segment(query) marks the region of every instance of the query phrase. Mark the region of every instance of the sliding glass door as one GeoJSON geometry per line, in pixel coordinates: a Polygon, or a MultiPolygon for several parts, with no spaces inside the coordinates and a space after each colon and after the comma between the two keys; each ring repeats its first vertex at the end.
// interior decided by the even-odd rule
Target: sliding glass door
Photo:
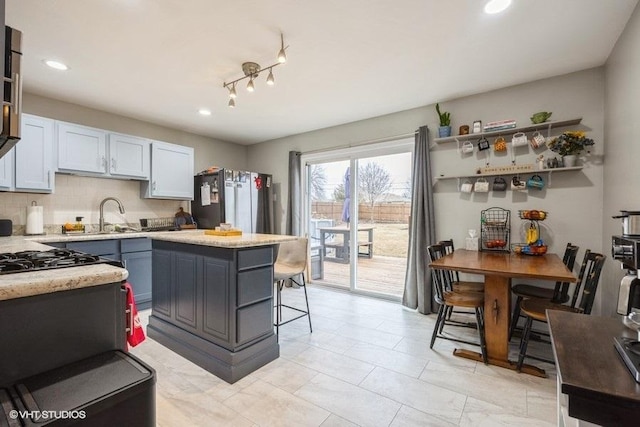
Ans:
{"type": "Polygon", "coordinates": [[[402,141],[303,155],[305,199],[305,211],[303,228],[309,234],[311,242],[311,282],[397,300],[402,296],[406,266],[409,215],[411,206],[411,180],[413,139],[402,141]]]}

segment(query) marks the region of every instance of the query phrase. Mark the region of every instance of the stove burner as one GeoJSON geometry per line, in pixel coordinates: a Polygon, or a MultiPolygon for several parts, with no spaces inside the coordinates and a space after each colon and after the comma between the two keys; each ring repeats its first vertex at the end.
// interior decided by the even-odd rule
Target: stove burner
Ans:
{"type": "Polygon", "coordinates": [[[49,269],[104,263],[110,263],[116,265],[121,265],[114,261],[101,258],[97,256],[73,250],[57,248],[45,251],[24,251],[13,253],[0,253],[0,274],[49,269]]]}

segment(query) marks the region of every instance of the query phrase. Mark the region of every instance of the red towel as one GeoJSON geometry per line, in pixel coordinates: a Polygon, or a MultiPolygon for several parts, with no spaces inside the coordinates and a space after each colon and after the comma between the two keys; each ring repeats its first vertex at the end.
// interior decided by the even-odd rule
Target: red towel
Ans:
{"type": "Polygon", "coordinates": [[[128,315],[131,320],[126,322],[130,324],[131,330],[127,334],[127,338],[128,344],[134,347],[145,340],[145,335],[136,307],[132,286],[127,281],[124,285],[127,291],[126,301],[127,309],[132,311],[128,315]]]}

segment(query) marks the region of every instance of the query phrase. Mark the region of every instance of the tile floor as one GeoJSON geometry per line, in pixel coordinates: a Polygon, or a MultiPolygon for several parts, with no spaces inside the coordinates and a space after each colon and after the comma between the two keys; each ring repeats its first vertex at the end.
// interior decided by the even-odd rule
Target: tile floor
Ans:
{"type": "MultiPolygon", "coordinates": [[[[452,356],[452,349],[459,344],[446,340],[437,340],[433,350],[428,347],[436,315],[425,316],[402,308],[401,304],[359,296],[321,287],[308,287],[314,332],[310,334],[305,317],[280,328],[280,358],[233,384],[228,384],[150,339],[131,351],[157,370],[156,398],[157,426],[422,426],[553,426],[556,418],[556,394],[555,371],[552,365],[531,361],[549,372],[549,379],[538,378],[452,356]]],[[[283,300],[303,303],[303,292],[299,289],[284,289],[283,300]]],[[[474,329],[448,328],[453,334],[477,337],[474,329]]],[[[551,346],[534,343],[549,356],[551,346]]],[[[140,313],[144,323],[151,312],[147,310],[140,313]]]]}

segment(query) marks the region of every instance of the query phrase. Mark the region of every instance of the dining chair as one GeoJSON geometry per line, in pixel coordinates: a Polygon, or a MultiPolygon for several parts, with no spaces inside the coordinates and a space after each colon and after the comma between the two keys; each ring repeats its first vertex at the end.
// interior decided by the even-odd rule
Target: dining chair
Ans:
{"type": "MultiPolygon", "coordinates": [[[[457,271],[446,270],[446,273],[450,275],[450,280],[453,285],[453,290],[460,291],[469,291],[484,292],[484,282],[466,281],[461,281],[459,277],[459,272],[457,271]]],[[[443,251],[436,251],[435,254],[439,259],[442,256],[451,254],[455,251],[453,240],[449,239],[450,240],[443,240],[438,242],[438,245],[442,245],[443,251]]],[[[430,259],[433,261],[436,259],[430,259]]]]}
{"type": "MultiPolygon", "coordinates": [[[[521,317],[520,304],[525,298],[536,298],[562,304],[566,303],[569,299],[568,291],[569,289],[569,282],[556,282],[554,289],[544,287],[526,284],[514,284],[511,288],[512,293],[517,297],[514,307],[508,336],[509,342],[517,328],[518,319],[521,317]]],[[[571,272],[573,270],[579,247],[568,242],[563,257],[563,262],[571,272]]]]}
{"type": "MultiPolygon", "coordinates": [[[[430,348],[433,348],[436,338],[448,339],[448,340],[480,346],[484,364],[488,363],[484,330],[484,319],[483,315],[484,297],[483,293],[474,291],[454,290],[450,272],[446,270],[431,268],[431,274],[435,300],[439,305],[438,313],[431,340],[430,348]],[[456,307],[474,309],[476,321],[474,326],[478,331],[480,343],[461,339],[451,336],[443,335],[443,329],[445,325],[447,313],[449,309],[456,307]]],[[[434,244],[427,247],[431,260],[434,261],[444,255],[444,247],[440,244],[434,244]]],[[[451,323],[454,326],[467,326],[467,324],[451,323]]]]}
{"type": "Polygon", "coordinates": [[[274,326],[276,327],[276,334],[279,335],[279,327],[298,319],[307,316],[311,333],[312,329],[305,276],[304,272],[307,266],[309,249],[308,246],[308,238],[302,237],[293,241],[289,241],[280,243],[277,256],[274,265],[274,281],[276,285],[276,303],[274,307],[276,311],[274,326]],[[304,290],[306,310],[282,303],[281,293],[282,293],[286,280],[290,280],[304,290]],[[299,312],[300,314],[283,322],[282,309],[283,307],[299,312]],[[299,275],[300,279],[296,279],[299,275]]]}
{"type": "Polygon", "coordinates": [[[537,356],[527,355],[527,349],[532,328],[533,321],[547,323],[546,310],[558,310],[589,315],[592,309],[595,298],[600,276],[606,256],[587,250],[584,257],[580,270],[579,276],[569,305],[546,300],[533,298],[522,300],[520,304],[521,312],[526,319],[519,350],[519,356],[516,369],[520,372],[525,357],[526,357],[554,364],[554,360],[550,360],[537,356]]]}

